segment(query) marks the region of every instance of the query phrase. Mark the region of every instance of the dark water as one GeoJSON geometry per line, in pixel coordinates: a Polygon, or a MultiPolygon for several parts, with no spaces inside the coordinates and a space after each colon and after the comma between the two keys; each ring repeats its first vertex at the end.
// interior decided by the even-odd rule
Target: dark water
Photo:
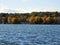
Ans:
{"type": "Polygon", "coordinates": [[[60,45],[60,25],[29,25],[27,24],[28,25],[24,24],[16,25],[11,24],[7,25],[9,24],[0,24],[0,45],[60,45]]]}

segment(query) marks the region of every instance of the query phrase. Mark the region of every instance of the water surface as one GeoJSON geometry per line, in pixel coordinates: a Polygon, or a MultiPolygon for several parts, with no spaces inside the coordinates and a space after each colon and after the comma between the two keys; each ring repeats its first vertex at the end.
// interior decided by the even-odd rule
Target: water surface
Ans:
{"type": "Polygon", "coordinates": [[[60,25],[36,25],[22,24],[0,24],[0,45],[60,45],[60,25]]]}

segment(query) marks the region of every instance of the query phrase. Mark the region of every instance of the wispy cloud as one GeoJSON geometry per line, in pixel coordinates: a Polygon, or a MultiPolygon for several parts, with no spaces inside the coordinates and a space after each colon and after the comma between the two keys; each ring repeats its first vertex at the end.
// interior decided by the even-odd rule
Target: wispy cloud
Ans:
{"type": "Polygon", "coordinates": [[[19,9],[11,8],[6,5],[2,3],[0,3],[0,13],[19,13],[19,9]]]}
{"type": "Polygon", "coordinates": [[[0,14],[1,12],[8,13],[24,13],[31,12],[35,11],[33,12],[38,11],[36,12],[43,11],[60,11],[60,9],[52,6],[42,7],[33,7],[35,6],[31,7],[33,6],[27,7],[23,8],[25,7],[21,8],[22,7],[18,8],[11,8],[6,5],[2,3],[0,3],[0,14]]]}
{"type": "Polygon", "coordinates": [[[9,8],[5,5],[1,3],[0,4],[0,12],[4,12],[5,9],[7,9],[9,8]]]}
{"type": "Polygon", "coordinates": [[[20,0],[23,2],[28,2],[30,0],[20,0]]]}
{"type": "Polygon", "coordinates": [[[60,8],[56,8],[52,6],[47,6],[49,7],[32,7],[22,8],[18,11],[26,13],[27,12],[36,12],[45,11],[43,12],[48,11],[50,12],[55,11],[60,11],[58,9],[60,8]]]}

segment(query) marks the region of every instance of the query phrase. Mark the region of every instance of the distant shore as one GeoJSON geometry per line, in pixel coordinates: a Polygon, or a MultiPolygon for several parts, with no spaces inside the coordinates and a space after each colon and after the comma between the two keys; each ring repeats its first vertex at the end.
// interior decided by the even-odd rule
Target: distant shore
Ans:
{"type": "Polygon", "coordinates": [[[58,11],[54,12],[37,12],[25,13],[0,13],[0,24],[49,24],[47,25],[52,24],[60,24],[60,12],[56,12],[58,11]]]}

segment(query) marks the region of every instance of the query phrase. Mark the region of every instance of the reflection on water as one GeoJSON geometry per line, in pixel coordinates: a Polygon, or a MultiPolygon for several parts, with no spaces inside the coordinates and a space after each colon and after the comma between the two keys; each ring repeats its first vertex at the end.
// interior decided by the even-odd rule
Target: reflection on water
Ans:
{"type": "Polygon", "coordinates": [[[26,24],[18,25],[11,25],[13,24],[9,25],[7,24],[5,25],[1,24],[0,27],[0,45],[60,45],[60,30],[59,32],[60,28],[60,25],[24,25],[26,24]]]}

